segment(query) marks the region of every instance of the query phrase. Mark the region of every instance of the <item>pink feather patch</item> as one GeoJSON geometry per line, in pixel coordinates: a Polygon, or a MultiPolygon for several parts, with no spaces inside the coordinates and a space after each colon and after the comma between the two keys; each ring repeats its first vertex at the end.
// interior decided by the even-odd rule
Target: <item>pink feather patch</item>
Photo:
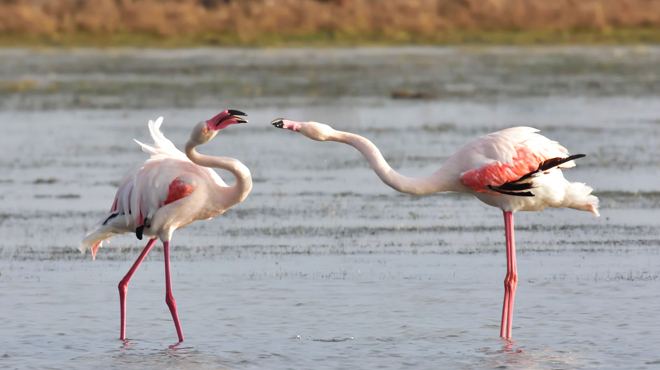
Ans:
{"type": "Polygon", "coordinates": [[[97,253],[97,251],[102,242],[97,242],[91,246],[91,249],[93,260],[95,260],[95,257],[97,253]]]}
{"type": "Polygon", "coordinates": [[[507,165],[503,164],[499,161],[495,161],[481,168],[463,173],[459,178],[462,184],[478,192],[492,193],[486,186],[498,186],[511,181],[515,181],[527,174],[536,170],[543,159],[527,147],[523,145],[516,148],[516,156],[512,159],[512,163],[507,165]]]}
{"type": "Polygon", "coordinates": [[[144,224],[144,219],[141,208],[139,211],[139,216],[137,222],[136,227],[140,227],[141,226],[144,224]]]}
{"type": "Polygon", "coordinates": [[[179,178],[175,178],[169,186],[169,190],[168,197],[163,205],[169,204],[185,197],[189,195],[196,189],[196,185],[193,183],[187,183],[179,178]]]}

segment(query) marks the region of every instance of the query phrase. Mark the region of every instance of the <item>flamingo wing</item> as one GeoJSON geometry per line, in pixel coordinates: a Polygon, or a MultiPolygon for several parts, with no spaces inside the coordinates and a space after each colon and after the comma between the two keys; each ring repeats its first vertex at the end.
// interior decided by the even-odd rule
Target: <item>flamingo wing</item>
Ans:
{"type": "Polygon", "coordinates": [[[186,197],[192,193],[197,187],[196,179],[203,174],[203,169],[191,162],[170,158],[166,158],[161,160],[149,162],[138,168],[119,188],[110,215],[106,221],[119,215],[123,215],[126,221],[126,226],[134,228],[141,240],[141,231],[145,221],[151,219],[158,210],[164,206],[186,197]]]}
{"type": "Polygon", "coordinates": [[[569,168],[575,166],[574,160],[579,156],[568,157],[568,151],[558,143],[536,133],[539,130],[529,127],[514,127],[480,137],[469,143],[459,151],[461,158],[466,158],[466,170],[460,174],[460,182],[465,186],[477,192],[492,193],[493,191],[510,195],[525,196],[534,196],[529,190],[532,188],[532,179],[535,174],[555,168],[569,168]]]}
{"type": "MultiPolygon", "coordinates": [[[[145,166],[153,162],[159,162],[165,159],[175,159],[192,164],[193,162],[168,139],[164,135],[160,129],[163,121],[163,117],[159,117],[155,122],[150,120],[148,125],[151,136],[154,141],[154,145],[147,145],[137,140],[133,140],[140,145],[143,151],[152,155],[149,159],[138,167],[145,166]]],[[[213,169],[208,168],[195,165],[208,173],[219,186],[226,186],[226,184],[213,169]]],[[[135,173],[135,168],[133,171],[129,171],[125,178],[130,176],[135,173]]]]}
{"type": "Polygon", "coordinates": [[[155,121],[149,121],[148,125],[154,144],[148,145],[135,140],[141,147],[143,151],[150,154],[150,158],[128,170],[121,181],[109,213],[88,233],[81,243],[80,248],[82,252],[87,246],[91,246],[93,257],[105,238],[116,234],[134,232],[140,238],[146,220],[151,219],[158,210],[164,206],[189,196],[197,187],[197,180],[211,181],[221,186],[227,186],[215,171],[209,168],[199,166],[190,161],[186,155],[175,147],[173,143],[164,136],[160,129],[163,120],[162,116],[155,121]],[[119,222],[123,218],[124,222],[119,222]]]}
{"type": "Polygon", "coordinates": [[[159,117],[155,122],[150,120],[148,125],[151,136],[154,141],[154,145],[148,145],[135,140],[142,148],[144,152],[151,154],[150,161],[155,161],[167,158],[175,158],[184,161],[191,162],[184,153],[177,149],[175,145],[168,139],[164,135],[160,130],[163,121],[163,117],[159,117]]]}
{"type": "Polygon", "coordinates": [[[194,179],[199,176],[205,178],[209,177],[220,186],[227,186],[216,172],[209,168],[201,167],[195,164],[168,139],[164,135],[160,130],[164,117],[160,117],[155,122],[150,120],[148,126],[154,144],[148,145],[135,140],[141,147],[143,151],[152,155],[146,161],[137,165],[127,172],[121,182],[106,222],[112,218],[123,215],[126,227],[135,228],[139,238],[145,220],[151,219],[158,209],[166,205],[189,195],[194,191],[197,185],[194,179]]]}
{"type": "Polygon", "coordinates": [[[150,158],[127,172],[117,192],[112,208],[111,213],[124,215],[127,227],[132,223],[136,229],[143,226],[145,219],[150,219],[160,207],[190,195],[197,186],[194,179],[195,175],[204,177],[210,176],[214,182],[221,186],[227,186],[216,172],[209,168],[202,167],[195,164],[168,139],[164,135],[160,129],[164,117],[159,117],[155,122],[150,120],[148,125],[151,136],[154,141],[154,145],[148,145],[135,140],[142,148],[144,152],[151,154],[150,158]]]}

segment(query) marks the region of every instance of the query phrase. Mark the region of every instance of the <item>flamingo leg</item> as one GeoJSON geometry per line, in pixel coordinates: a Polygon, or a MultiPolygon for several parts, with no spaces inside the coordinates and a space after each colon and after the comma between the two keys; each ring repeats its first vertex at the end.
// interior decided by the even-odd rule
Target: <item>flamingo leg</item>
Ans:
{"type": "Polygon", "coordinates": [[[179,342],[183,342],[184,340],[180,323],[177,311],[176,302],[174,298],[172,293],[170,271],[170,263],[169,246],[169,242],[164,242],[165,277],[166,277],[166,302],[171,312],[179,340],[179,342]]]}
{"type": "Polygon", "coordinates": [[[126,299],[128,283],[154,244],[157,239],[151,239],[147,244],[142,252],[133,265],[118,285],[120,300],[121,319],[120,334],[120,339],[125,341],[126,323],[126,299]]]}
{"type": "Polygon", "coordinates": [[[516,261],[513,217],[513,213],[504,211],[507,257],[507,273],[504,282],[505,293],[504,297],[501,328],[500,337],[507,339],[511,339],[512,335],[512,328],[513,312],[515,293],[518,280],[516,261]]]}

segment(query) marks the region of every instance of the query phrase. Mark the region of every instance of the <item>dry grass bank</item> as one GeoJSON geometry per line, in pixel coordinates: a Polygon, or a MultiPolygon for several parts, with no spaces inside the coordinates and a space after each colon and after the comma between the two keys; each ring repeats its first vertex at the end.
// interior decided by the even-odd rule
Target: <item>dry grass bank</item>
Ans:
{"type": "Polygon", "coordinates": [[[528,43],[547,42],[660,42],[660,0],[344,0],[234,0],[230,1],[216,0],[0,0],[0,43],[127,44],[158,44],[163,45],[198,44],[271,45],[283,43],[450,43],[473,42],[528,43]]]}

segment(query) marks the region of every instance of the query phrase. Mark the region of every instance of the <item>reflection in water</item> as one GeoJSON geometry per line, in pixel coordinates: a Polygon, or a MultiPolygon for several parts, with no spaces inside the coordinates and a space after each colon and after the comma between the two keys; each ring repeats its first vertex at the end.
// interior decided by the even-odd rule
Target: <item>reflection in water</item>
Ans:
{"type": "Polygon", "coordinates": [[[171,345],[168,348],[171,350],[175,351],[179,351],[183,350],[192,349],[192,347],[187,347],[183,346],[183,342],[178,342],[178,343],[171,345]]]}
{"type": "Polygon", "coordinates": [[[524,353],[522,347],[514,347],[515,342],[517,341],[503,339],[502,341],[506,343],[502,348],[501,354],[502,353],[506,355],[514,355],[520,354],[524,353]]]}

